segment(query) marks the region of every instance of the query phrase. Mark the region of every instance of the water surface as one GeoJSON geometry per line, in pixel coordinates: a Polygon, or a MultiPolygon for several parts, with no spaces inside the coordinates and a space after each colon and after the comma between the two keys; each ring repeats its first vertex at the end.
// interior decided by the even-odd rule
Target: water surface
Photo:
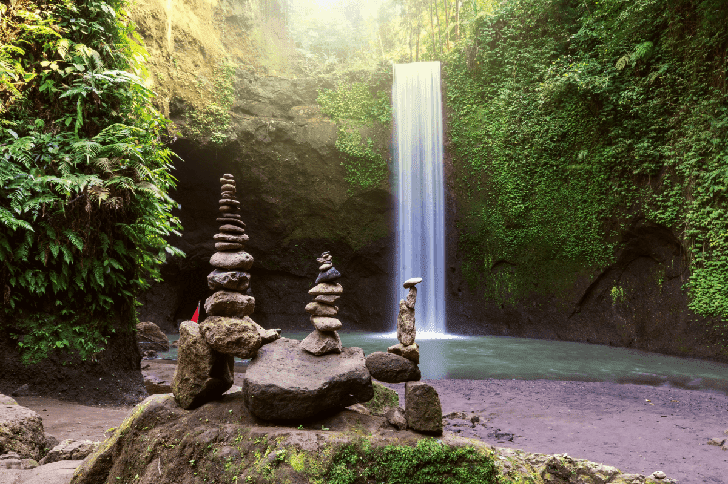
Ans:
{"type": "MultiPolygon", "coordinates": [[[[671,385],[685,388],[712,389],[728,393],[728,364],[689,358],[681,358],[631,349],[581,343],[495,336],[470,336],[440,335],[436,338],[428,338],[426,334],[418,333],[417,341],[420,346],[420,367],[423,379],[509,379],[532,380],[536,379],[590,381],[608,381],[657,385],[671,385]]],[[[383,334],[339,331],[344,346],[361,347],[366,355],[376,351],[386,351],[387,347],[397,343],[395,333],[383,334]]],[[[308,332],[284,332],[282,336],[300,340],[308,336],[308,332]]],[[[160,357],[176,359],[176,348],[168,353],[161,353],[160,357]]],[[[178,335],[170,335],[170,340],[178,339],[178,335]]]]}

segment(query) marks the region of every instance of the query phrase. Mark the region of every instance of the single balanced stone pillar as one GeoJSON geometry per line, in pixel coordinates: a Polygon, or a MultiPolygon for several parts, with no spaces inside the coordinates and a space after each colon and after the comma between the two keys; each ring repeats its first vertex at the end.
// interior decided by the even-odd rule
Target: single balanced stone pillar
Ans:
{"type": "Polygon", "coordinates": [[[404,282],[403,287],[409,290],[407,298],[400,301],[399,306],[400,308],[397,323],[397,337],[400,343],[388,348],[388,352],[407,358],[417,364],[419,363],[419,347],[415,342],[416,331],[415,322],[415,306],[417,294],[416,285],[422,282],[422,278],[411,278],[404,282]]]}
{"type": "Polygon", "coordinates": [[[309,294],[316,296],[313,302],[309,303],[304,310],[311,314],[310,320],[315,330],[300,343],[301,348],[314,355],[318,356],[330,353],[341,353],[342,349],[341,339],[336,331],[343,325],[336,317],[339,308],[333,304],[340,298],[343,291],[342,285],[334,282],[342,276],[333,266],[332,257],[329,252],[325,252],[316,260],[321,264],[315,287],[309,290],[309,294]]]}
{"type": "Polygon", "coordinates": [[[221,178],[222,194],[220,202],[220,232],[214,236],[216,252],[209,261],[215,270],[208,275],[208,287],[216,292],[205,301],[206,319],[200,324],[190,321],[183,322],[180,328],[180,341],[178,353],[178,362],[172,386],[174,396],[179,405],[186,409],[197,407],[220,396],[232,386],[233,380],[234,357],[245,358],[254,357],[261,345],[281,337],[276,330],[265,330],[249,317],[254,312],[255,299],[243,292],[249,289],[250,275],[247,271],[253,265],[253,257],[243,250],[248,237],[245,233],[245,225],[237,211],[240,204],[236,197],[235,181],[232,175],[225,175],[221,178]]]}
{"type": "Polygon", "coordinates": [[[390,383],[396,383],[416,381],[420,380],[421,374],[418,366],[419,362],[419,347],[414,341],[416,332],[415,327],[414,307],[416,300],[416,290],[415,285],[421,282],[422,278],[411,278],[404,282],[404,287],[410,289],[406,300],[400,301],[400,310],[398,318],[397,333],[400,344],[389,347],[387,352],[374,352],[367,356],[366,365],[373,378],[390,383]]]}

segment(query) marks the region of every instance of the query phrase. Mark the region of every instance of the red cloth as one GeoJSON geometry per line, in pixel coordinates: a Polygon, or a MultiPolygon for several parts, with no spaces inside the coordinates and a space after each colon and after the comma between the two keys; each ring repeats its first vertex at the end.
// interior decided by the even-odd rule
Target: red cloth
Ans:
{"type": "Polygon", "coordinates": [[[193,316],[192,315],[191,321],[195,322],[196,323],[198,322],[199,314],[200,304],[198,301],[198,305],[193,316]]]}

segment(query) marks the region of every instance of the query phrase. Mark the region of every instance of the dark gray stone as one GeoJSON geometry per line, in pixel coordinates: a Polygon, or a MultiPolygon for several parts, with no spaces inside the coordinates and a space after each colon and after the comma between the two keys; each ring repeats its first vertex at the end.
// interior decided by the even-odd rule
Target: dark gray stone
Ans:
{"type": "Polygon", "coordinates": [[[380,352],[375,352],[366,357],[366,365],[373,378],[382,381],[390,383],[399,383],[420,380],[421,374],[417,364],[410,360],[401,356],[392,353],[380,352]]]}
{"type": "Polygon", "coordinates": [[[250,273],[239,271],[225,271],[216,269],[207,276],[208,287],[212,290],[226,289],[233,291],[243,292],[248,289],[250,282],[250,273]]]}
{"type": "Polygon", "coordinates": [[[136,335],[137,343],[142,353],[146,351],[169,351],[169,342],[167,337],[163,331],[155,324],[147,321],[148,322],[141,322],[136,325],[136,335]]]}
{"type": "Polygon", "coordinates": [[[408,428],[419,432],[438,435],[442,435],[442,412],[439,396],[433,387],[423,382],[407,382],[405,385],[405,416],[408,428]]]}
{"type": "Polygon", "coordinates": [[[321,282],[326,282],[335,280],[340,278],[342,276],[336,268],[332,267],[324,272],[320,272],[315,282],[317,284],[321,282]]]}
{"type": "Polygon", "coordinates": [[[300,347],[299,341],[286,338],[282,338],[260,348],[256,357],[252,359],[246,371],[242,389],[246,405],[253,415],[266,420],[297,420],[309,418],[336,411],[357,403],[369,401],[374,395],[371,377],[366,367],[363,351],[359,348],[343,348],[342,353],[319,356],[311,355],[300,347]]]}
{"type": "Polygon", "coordinates": [[[231,214],[227,214],[222,217],[216,218],[216,221],[222,224],[231,224],[239,227],[245,230],[246,225],[243,221],[237,218],[232,218],[231,214]]]}

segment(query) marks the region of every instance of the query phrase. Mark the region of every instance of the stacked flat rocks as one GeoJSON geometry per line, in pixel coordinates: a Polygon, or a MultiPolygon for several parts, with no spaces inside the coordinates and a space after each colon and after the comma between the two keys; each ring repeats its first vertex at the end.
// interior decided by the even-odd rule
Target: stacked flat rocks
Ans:
{"type": "Polygon", "coordinates": [[[248,237],[245,233],[245,224],[237,213],[240,203],[236,197],[236,189],[234,177],[226,174],[220,180],[221,184],[220,217],[216,220],[221,224],[219,233],[214,236],[217,252],[210,258],[210,264],[216,269],[208,275],[208,288],[217,291],[204,302],[208,317],[200,324],[190,321],[183,322],[180,328],[178,362],[172,386],[172,390],[178,404],[186,409],[194,408],[219,397],[233,385],[234,356],[245,359],[254,357],[261,345],[274,341],[280,337],[278,331],[264,329],[250,318],[255,306],[255,299],[244,291],[249,290],[250,278],[248,271],[253,263],[253,257],[243,250],[248,237]]]}
{"type": "Polygon", "coordinates": [[[336,331],[342,326],[341,320],[337,319],[338,309],[335,303],[341,296],[343,289],[339,283],[334,282],[342,276],[333,266],[332,257],[329,252],[325,252],[316,260],[320,265],[315,287],[308,292],[315,297],[314,301],[308,304],[305,309],[311,315],[310,320],[315,330],[302,341],[300,346],[304,350],[314,355],[319,356],[331,353],[340,353],[342,349],[341,339],[336,331]]]}
{"type": "Polygon", "coordinates": [[[415,341],[415,321],[414,310],[417,292],[416,285],[422,282],[422,278],[411,278],[404,282],[403,287],[410,290],[406,300],[401,300],[397,326],[397,336],[400,343],[388,348],[387,352],[375,352],[367,356],[366,364],[372,376],[378,380],[390,383],[397,383],[421,380],[421,374],[418,366],[419,360],[419,348],[415,341]]]}

